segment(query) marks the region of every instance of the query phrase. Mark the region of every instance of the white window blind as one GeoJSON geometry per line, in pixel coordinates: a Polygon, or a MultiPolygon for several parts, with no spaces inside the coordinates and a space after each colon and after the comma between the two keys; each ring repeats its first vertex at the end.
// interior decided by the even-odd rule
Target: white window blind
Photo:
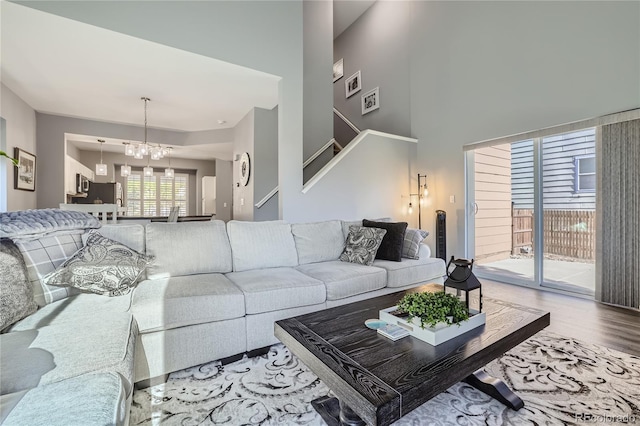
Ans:
{"type": "Polygon", "coordinates": [[[165,177],[163,173],[157,173],[149,177],[143,176],[141,172],[133,172],[126,180],[126,195],[127,215],[132,216],[168,216],[172,207],[180,207],[179,215],[184,216],[188,215],[188,175],[184,174],[176,174],[174,179],[165,177]]]}

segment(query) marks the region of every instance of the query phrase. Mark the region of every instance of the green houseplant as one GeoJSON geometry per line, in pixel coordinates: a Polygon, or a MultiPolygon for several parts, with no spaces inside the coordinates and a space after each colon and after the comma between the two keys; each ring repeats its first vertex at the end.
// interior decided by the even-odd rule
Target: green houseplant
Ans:
{"type": "Polygon", "coordinates": [[[398,303],[398,310],[408,316],[407,321],[411,321],[414,317],[420,319],[421,324],[421,328],[430,327],[434,327],[439,323],[445,323],[448,325],[456,324],[460,327],[460,322],[469,319],[469,315],[465,304],[454,295],[443,292],[420,292],[405,295],[398,303]]]}
{"type": "Polygon", "coordinates": [[[3,151],[0,150],[0,157],[5,157],[9,159],[15,166],[18,166],[18,160],[13,158],[8,155],[3,151]]]}

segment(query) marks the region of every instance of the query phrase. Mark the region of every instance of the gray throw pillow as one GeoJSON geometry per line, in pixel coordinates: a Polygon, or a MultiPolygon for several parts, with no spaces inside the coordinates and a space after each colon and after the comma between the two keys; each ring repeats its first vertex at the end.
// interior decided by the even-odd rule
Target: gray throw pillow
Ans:
{"type": "Polygon", "coordinates": [[[138,252],[120,243],[105,237],[96,232],[90,232],[86,245],[79,250],[56,270],[45,277],[44,281],[47,285],[51,285],[76,288],[82,291],[111,296],[119,296],[129,293],[153,258],[138,252]]]}
{"type": "Polygon", "coordinates": [[[419,259],[419,254],[418,256],[421,242],[427,237],[429,233],[425,231],[417,229],[407,228],[404,237],[402,252],[402,257],[412,259],[419,259]]]}
{"type": "Polygon", "coordinates": [[[20,251],[12,241],[7,239],[0,239],[0,330],[4,329],[25,317],[31,314],[37,310],[37,305],[34,300],[33,289],[27,275],[26,265],[20,251]]]}
{"type": "Polygon", "coordinates": [[[380,246],[383,238],[387,231],[383,229],[358,226],[353,225],[349,227],[349,232],[344,250],[340,257],[341,261],[356,263],[369,266],[374,262],[377,251],[380,246]]]}

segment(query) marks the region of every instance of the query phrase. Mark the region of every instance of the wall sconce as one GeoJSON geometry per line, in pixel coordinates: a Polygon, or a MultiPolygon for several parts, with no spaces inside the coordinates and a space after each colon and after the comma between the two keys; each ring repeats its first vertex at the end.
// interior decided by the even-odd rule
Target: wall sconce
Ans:
{"type": "MultiPolygon", "coordinates": [[[[429,194],[427,186],[427,176],[425,175],[418,174],[418,189],[417,193],[410,194],[410,197],[418,197],[418,228],[421,229],[421,210],[424,200],[429,194]]],[[[413,206],[410,200],[408,211],[409,215],[413,213],[413,206]]]]}

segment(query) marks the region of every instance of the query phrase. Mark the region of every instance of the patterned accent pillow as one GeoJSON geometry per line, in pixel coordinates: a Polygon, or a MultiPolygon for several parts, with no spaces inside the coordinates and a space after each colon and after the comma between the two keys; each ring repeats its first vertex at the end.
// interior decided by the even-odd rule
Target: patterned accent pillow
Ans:
{"type": "Polygon", "coordinates": [[[387,231],[383,229],[350,225],[349,229],[349,233],[346,241],[346,245],[340,257],[341,261],[361,264],[369,266],[374,262],[378,248],[379,248],[383,238],[387,231]]]}
{"type": "Polygon", "coordinates": [[[13,239],[22,254],[26,264],[28,277],[33,289],[34,299],[40,308],[55,301],[63,299],[72,294],[71,289],[47,286],[42,279],[63,263],[82,247],[81,235],[84,231],[78,230],[76,231],[67,231],[30,240],[13,239]]]}
{"type": "Polygon", "coordinates": [[[418,229],[407,228],[405,233],[402,251],[402,257],[412,259],[419,259],[419,252],[421,242],[429,235],[429,232],[418,229]]]}
{"type": "Polygon", "coordinates": [[[11,240],[7,239],[0,239],[0,330],[2,330],[36,311],[37,307],[33,297],[33,289],[27,277],[26,267],[22,256],[19,250],[11,240]]]}
{"type": "Polygon", "coordinates": [[[111,296],[118,296],[128,294],[135,285],[147,266],[152,261],[154,257],[142,254],[120,243],[105,237],[96,232],[91,232],[84,247],[79,250],[58,269],[45,277],[44,280],[47,285],[61,286],[65,287],[69,286],[74,287],[82,291],[111,296]]]}

